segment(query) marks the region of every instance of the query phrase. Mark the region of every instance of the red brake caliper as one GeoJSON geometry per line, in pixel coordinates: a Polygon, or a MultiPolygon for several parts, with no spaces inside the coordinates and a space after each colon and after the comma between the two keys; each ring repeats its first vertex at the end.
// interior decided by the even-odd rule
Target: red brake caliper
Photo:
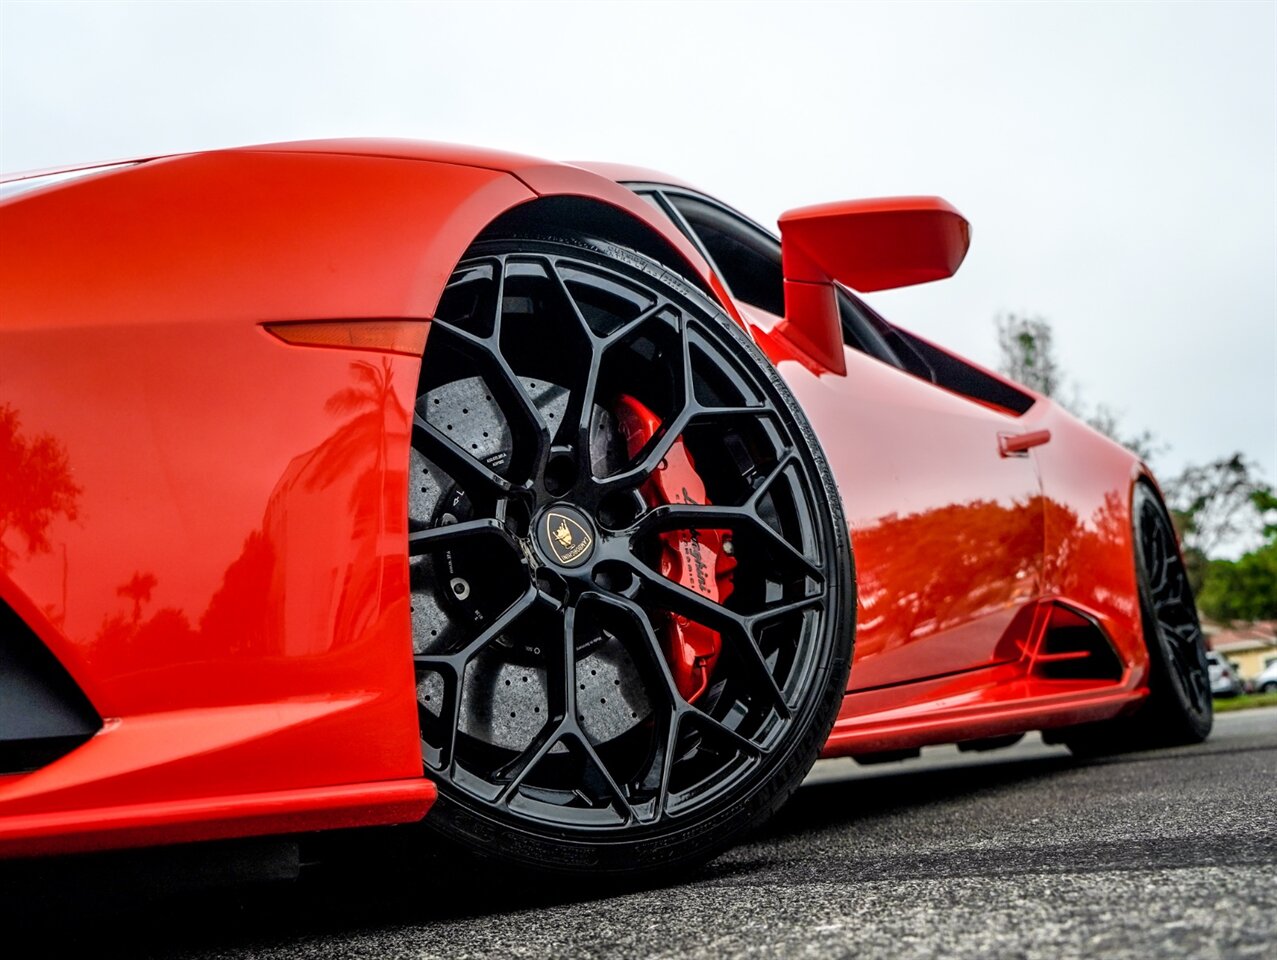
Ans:
{"type": "MultiPolygon", "coordinates": [[[[659,568],[662,575],[720,604],[733,590],[734,557],[730,530],[683,530],[661,534],[662,547],[659,568]]],[[[669,614],[665,637],[665,652],[675,681],[684,699],[691,703],[705,692],[721,647],[720,633],[677,614],[669,614]]],[[[680,436],[673,444],[658,468],[640,489],[649,507],[673,503],[708,504],[704,485],[680,436]]],[[[623,395],[618,399],[616,413],[629,457],[634,458],[657,432],[662,422],[650,409],[631,396],[623,395]]]]}

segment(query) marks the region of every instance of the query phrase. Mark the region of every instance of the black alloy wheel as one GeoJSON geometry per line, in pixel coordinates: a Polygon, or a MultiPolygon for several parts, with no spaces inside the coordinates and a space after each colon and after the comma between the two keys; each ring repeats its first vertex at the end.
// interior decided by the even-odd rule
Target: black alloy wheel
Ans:
{"type": "Polygon", "coordinates": [[[1092,756],[1133,750],[1200,743],[1208,737],[1213,725],[1213,706],[1205,641],[1187,574],[1169,513],[1151,485],[1142,480],[1135,485],[1132,500],[1132,518],[1140,609],[1149,661],[1149,696],[1139,709],[1128,716],[1056,732],[1050,739],[1065,743],[1075,755],[1092,756]]]}
{"type": "Polygon", "coordinates": [[[845,690],[854,615],[850,547],[833,480],[808,425],[778,374],[720,308],[675,275],[631,250],[596,241],[528,239],[479,242],[453,273],[432,323],[414,410],[409,511],[413,636],[423,760],[441,795],[426,823],[450,843],[513,865],[565,874],[647,873],[706,858],[773,811],[797,786],[824,744],[845,690]],[[700,688],[691,690],[675,668],[679,629],[715,639],[700,688]],[[650,415],[652,430],[637,434],[618,408],[627,404],[650,415]],[[670,544],[691,573],[677,578],[669,570],[670,544]]]}
{"type": "Polygon", "coordinates": [[[1168,733],[1175,742],[1202,742],[1210,732],[1213,722],[1213,708],[1205,641],[1188,577],[1169,515],[1160,500],[1147,484],[1139,483],[1133,501],[1137,534],[1138,568],[1141,591],[1141,610],[1150,656],[1154,663],[1156,684],[1153,693],[1166,702],[1158,704],[1168,725],[1168,733]]]}

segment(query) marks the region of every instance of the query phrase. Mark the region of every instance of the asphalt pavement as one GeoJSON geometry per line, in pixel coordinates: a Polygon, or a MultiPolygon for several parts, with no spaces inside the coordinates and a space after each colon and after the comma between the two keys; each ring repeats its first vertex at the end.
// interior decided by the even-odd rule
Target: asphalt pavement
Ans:
{"type": "Polygon", "coordinates": [[[587,958],[852,957],[1254,957],[1277,960],[1277,708],[1220,715],[1207,744],[1082,762],[1032,736],[1013,748],[976,755],[935,747],[916,760],[865,769],[848,760],[822,761],[778,818],[759,835],[674,886],[617,894],[565,897],[543,887],[512,889],[452,876],[444,864],[423,864],[415,844],[396,831],[367,831],[344,838],[342,851],[289,883],[243,883],[187,892],[164,891],[100,898],[105,889],[79,889],[72,874],[59,907],[27,909],[5,929],[31,935],[40,955],[225,958],[587,958]]]}

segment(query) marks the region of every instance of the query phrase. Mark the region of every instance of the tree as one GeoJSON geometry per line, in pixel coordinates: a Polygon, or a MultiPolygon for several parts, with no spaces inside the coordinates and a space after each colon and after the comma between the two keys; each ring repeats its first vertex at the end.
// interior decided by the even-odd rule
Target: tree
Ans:
{"type": "Polygon", "coordinates": [[[1198,595],[1199,606],[1206,615],[1220,621],[1241,620],[1250,621],[1277,618],[1277,536],[1265,545],[1244,555],[1238,561],[1222,560],[1209,561],[1205,571],[1203,586],[1198,595]]]}
{"type": "Polygon", "coordinates": [[[1186,565],[1202,612],[1216,620],[1248,620],[1277,618],[1277,495],[1254,476],[1255,467],[1240,454],[1202,466],[1191,466],[1168,484],[1168,499],[1181,536],[1186,565]],[[1235,560],[1208,559],[1219,546],[1254,534],[1258,530],[1266,542],[1235,560]]]}
{"type": "Polygon", "coordinates": [[[1013,380],[1045,396],[1055,397],[1061,385],[1059,366],[1054,353],[1053,332],[1050,322],[1044,317],[1004,313],[995,317],[1000,356],[999,371],[1013,380]]]}
{"type": "Polygon", "coordinates": [[[1148,429],[1135,434],[1127,434],[1121,426],[1117,412],[1103,402],[1092,407],[1081,397],[1077,388],[1073,387],[1068,398],[1064,397],[1067,381],[1055,356],[1053,330],[1050,321],[1043,317],[1004,313],[995,317],[999,349],[998,371],[1040,394],[1050,397],[1095,429],[1131,450],[1144,460],[1148,460],[1165,448],[1148,429]]]}
{"type": "Polygon", "coordinates": [[[73,522],[78,516],[78,499],[82,490],[73,480],[65,447],[51,434],[24,434],[16,408],[6,403],[0,405],[0,571],[9,571],[19,556],[15,543],[20,541],[28,557],[51,550],[48,528],[59,515],[73,522]],[[14,536],[6,544],[6,536],[12,532],[14,536]]]}
{"type": "Polygon", "coordinates": [[[116,593],[120,596],[133,601],[133,624],[140,624],[142,606],[149,602],[153,591],[157,584],[157,578],[151,573],[136,572],[131,579],[117,588],[116,593]]]}
{"type": "Polygon", "coordinates": [[[1268,514],[1277,513],[1277,502],[1270,487],[1259,479],[1256,465],[1238,452],[1206,464],[1189,466],[1164,484],[1168,505],[1172,512],[1185,550],[1195,551],[1204,557],[1215,555],[1221,547],[1247,536],[1253,538],[1273,523],[1268,514]]]}

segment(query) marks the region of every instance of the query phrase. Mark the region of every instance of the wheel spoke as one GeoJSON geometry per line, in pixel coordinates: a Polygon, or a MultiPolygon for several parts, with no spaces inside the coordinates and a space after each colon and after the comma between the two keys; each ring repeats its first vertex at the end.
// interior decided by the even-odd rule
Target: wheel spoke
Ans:
{"type": "Polygon", "coordinates": [[[422,669],[440,671],[450,670],[459,676],[463,675],[466,665],[485,647],[495,640],[539,601],[542,596],[534,584],[529,584],[522,594],[476,636],[459,650],[444,654],[422,654],[414,656],[414,662],[422,669]]]}
{"type": "Polygon", "coordinates": [[[637,821],[639,817],[624,789],[617,782],[585,732],[578,727],[575,733],[566,735],[574,739],[587,760],[601,776],[605,786],[623,815],[627,824],[637,821]]]}
{"type": "Polygon", "coordinates": [[[684,711],[677,710],[668,715],[662,753],[658,760],[660,768],[656,799],[652,819],[659,819],[665,812],[668,806],[674,765],[677,759],[676,754],[679,738],[681,733],[684,711]]]}
{"type": "Polygon", "coordinates": [[[547,721],[527,748],[516,758],[497,770],[493,776],[494,780],[505,781],[493,802],[508,805],[528,775],[548,754],[563,737],[567,729],[566,718],[561,717],[547,721]]]}
{"type": "Polygon", "coordinates": [[[518,550],[515,541],[503,525],[495,519],[487,517],[410,532],[408,536],[408,556],[418,556],[437,552],[455,546],[460,543],[488,538],[500,540],[512,550],[518,550]]]}
{"type": "Polygon", "coordinates": [[[633,528],[634,535],[675,530],[729,529],[738,537],[756,537],[755,544],[769,554],[773,560],[820,583],[824,583],[824,574],[818,565],[785,539],[750,508],[694,504],[665,504],[657,507],[645,514],[633,528]]]}
{"type": "Polygon", "coordinates": [[[625,469],[604,478],[594,478],[596,495],[603,496],[619,491],[635,488],[648,479],[666,457],[691,419],[691,411],[683,410],[676,417],[674,421],[665,423],[639,454],[639,459],[625,469]]]}
{"type": "Polygon", "coordinates": [[[735,636],[745,632],[747,628],[744,618],[708,597],[664,576],[636,558],[631,558],[630,569],[639,581],[641,594],[646,595],[659,606],[717,631],[735,636]]]}
{"type": "Polygon", "coordinates": [[[460,728],[463,675],[453,670],[438,671],[443,681],[444,697],[439,716],[445,720],[445,732],[446,742],[440,757],[440,767],[451,774],[455,769],[457,740],[460,728]]]}
{"type": "Polygon", "coordinates": [[[664,722],[658,726],[663,728],[663,746],[658,761],[660,766],[658,794],[654,816],[659,816],[667,806],[673,765],[677,760],[676,751],[683,717],[694,716],[702,725],[730,740],[739,748],[751,756],[759,756],[763,750],[757,745],[728,728],[693,704],[684,699],[671,672],[661,643],[646,612],[635,602],[627,598],[601,593],[591,593],[591,601],[619,610],[639,628],[643,641],[640,645],[662,680],[662,689],[667,699],[669,710],[664,722]]]}
{"type": "Polygon", "coordinates": [[[735,419],[743,416],[773,418],[775,413],[769,408],[760,406],[704,407],[689,396],[687,402],[674,416],[672,420],[667,420],[639,454],[637,462],[632,462],[627,468],[595,481],[600,495],[639,486],[653,474],[685,431],[693,425],[725,419],[735,419]]]}
{"type": "Polygon", "coordinates": [[[782,477],[787,469],[798,464],[798,459],[794,454],[790,453],[783,456],[775,463],[767,474],[754,490],[750,497],[747,506],[756,509],[772,488],[775,483],[782,477]]]}
{"type": "Polygon", "coordinates": [[[779,619],[794,613],[824,606],[825,598],[818,594],[804,597],[793,601],[780,603],[767,607],[762,611],[749,617],[749,622],[752,627],[774,620],[779,619]]]}
{"type": "Polygon", "coordinates": [[[791,707],[760,647],[752,632],[747,632],[726,649],[744,661],[763,688],[762,692],[771,700],[773,706],[782,718],[787,719],[791,716],[791,707]]]}
{"type": "Polygon", "coordinates": [[[727,638],[728,648],[749,666],[782,716],[789,716],[788,703],[752,632],[750,619],[737,614],[703,595],[665,577],[640,562],[635,562],[631,567],[641,583],[641,589],[650,594],[658,605],[719,632],[727,638]]]}
{"type": "Polygon", "coordinates": [[[659,303],[605,337],[596,337],[591,333],[591,358],[584,385],[580,391],[575,390],[565,420],[576,425],[576,442],[578,450],[589,451],[589,432],[598,391],[598,378],[606,356],[613,348],[625,343],[655,318],[666,305],[659,303]]]}
{"type": "Polygon", "coordinates": [[[582,602],[592,602],[613,608],[629,619],[638,630],[642,641],[639,645],[643,653],[655,669],[661,681],[661,689],[671,709],[677,711],[684,702],[670,668],[661,642],[656,633],[646,612],[643,608],[630,599],[616,595],[599,592],[593,592],[582,596],[582,602]]]}
{"type": "Polygon", "coordinates": [[[689,719],[695,724],[710,732],[712,736],[720,737],[728,742],[740,753],[752,759],[756,759],[765,753],[762,747],[703,711],[691,707],[682,713],[685,719],[689,719]]]}
{"type": "MultiPolygon", "coordinates": [[[[505,402],[506,407],[513,407],[524,427],[532,435],[531,462],[528,472],[531,477],[540,477],[549,456],[551,433],[547,423],[516,373],[505,358],[500,348],[502,325],[501,306],[503,299],[505,273],[504,264],[498,282],[496,313],[493,322],[493,331],[489,338],[480,337],[446,321],[435,320],[434,327],[452,341],[457,349],[483,368],[491,377],[483,376],[484,383],[505,402]]],[[[508,423],[512,431],[517,429],[516,423],[508,423]]]]}
{"type": "Polygon", "coordinates": [[[642,312],[634,318],[600,339],[602,349],[606,351],[618,345],[625,343],[669,306],[665,301],[658,299],[655,305],[642,312]]]}
{"type": "Polygon", "coordinates": [[[492,470],[485,464],[470,455],[419,414],[414,414],[412,438],[413,446],[425,457],[460,483],[467,490],[478,487],[498,497],[509,497],[521,489],[492,470]]]}
{"type": "Polygon", "coordinates": [[[1194,676],[1195,672],[1176,651],[1172,651],[1170,667],[1176,676],[1183,691],[1190,701],[1192,706],[1195,710],[1200,709],[1202,705],[1199,690],[1194,676]]]}

